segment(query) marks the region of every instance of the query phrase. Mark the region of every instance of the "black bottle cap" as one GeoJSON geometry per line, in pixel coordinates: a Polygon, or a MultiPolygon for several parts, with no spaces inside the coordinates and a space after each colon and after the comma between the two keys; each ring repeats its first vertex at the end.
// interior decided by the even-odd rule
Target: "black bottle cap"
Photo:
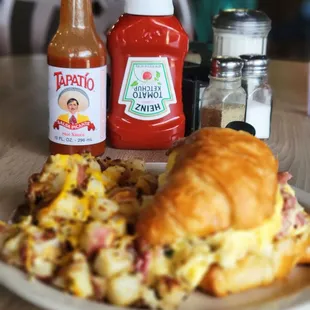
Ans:
{"type": "Polygon", "coordinates": [[[244,131],[249,133],[254,136],[256,135],[256,131],[254,127],[248,123],[241,121],[232,121],[234,122],[230,122],[226,127],[227,128],[233,129],[237,131],[244,131]]]}

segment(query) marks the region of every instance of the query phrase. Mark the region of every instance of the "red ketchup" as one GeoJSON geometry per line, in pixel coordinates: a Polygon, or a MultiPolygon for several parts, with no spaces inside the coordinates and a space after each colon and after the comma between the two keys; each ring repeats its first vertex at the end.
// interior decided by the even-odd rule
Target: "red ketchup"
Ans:
{"type": "Polygon", "coordinates": [[[122,149],[166,149],[171,147],[174,141],[184,137],[185,127],[185,117],[183,113],[182,90],[182,80],[184,60],[188,50],[188,36],[174,15],[173,0],[126,0],[125,13],[114,26],[108,35],[108,48],[111,59],[111,103],[108,118],[108,129],[111,146],[122,149]]]}

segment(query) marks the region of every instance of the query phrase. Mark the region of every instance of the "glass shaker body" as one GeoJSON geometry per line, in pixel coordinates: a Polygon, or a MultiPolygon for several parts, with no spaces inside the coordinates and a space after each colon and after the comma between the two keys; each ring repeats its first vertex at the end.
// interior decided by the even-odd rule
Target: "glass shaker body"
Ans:
{"type": "Polygon", "coordinates": [[[240,9],[230,9],[228,10],[221,10],[219,14],[214,17],[213,22],[214,43],[213,46],[213,56],[226,55],[237,57],[242,54],[266,54],[268,39],[268,35],[271,29],[271,20],[264,12],[256,10],[240,9]]]}
{"type": "Polygon", "coordinates": [[[255,128],[256,132],[256,137],[260,139],[269,139],[271,131],[272,105],[272,90],[268,82],[268,78],[266,74],[262,76],[244,76],[242,80],[242,85],[245,90],[247,94],[247,99],[246,116],[245,120],[255,128]]]}
{"type": "Polygon", "coordinates": [[[248,34],[242,32],[240,33],[229,30],[223,29],[219,29],[213,28],[214,36],[213,55],[230,55],[236,57],[244,53],[253,54],[260,54],[264,55],[267,51],[268,35],[269,31],[260,35],[256,35],[248,34]]]}
{"type": "Polygon", "coordinates": [[[203,93],[200,112],[200,127],[219,127],[224,128],[232,121],[245,121],[246,103],[246,93],[241,84],[241,78],[215,78],[210,76],[210,83],[208,87],[203,93]]]}

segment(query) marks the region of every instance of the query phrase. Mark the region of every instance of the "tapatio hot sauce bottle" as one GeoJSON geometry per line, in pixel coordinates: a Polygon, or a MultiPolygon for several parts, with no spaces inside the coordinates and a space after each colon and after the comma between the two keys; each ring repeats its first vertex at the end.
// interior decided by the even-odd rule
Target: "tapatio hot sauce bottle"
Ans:
{"type": "Polygon", "coordinates": [[[105,150],[106,130],[106,53],[104,45],[96,32],[93,17],[91,0],[61,0],[61,6],[59,27],[48,48],[49,82],[49,130],[50,150],[51,154],[68,154],[88,152],[95,156],[103,154],[105,150]]]}
{"type": "Polygon", "coordinates": [[[185,126],[185,118],[183,113],[182,92],[182,79],[184,59],[188,50],[188,36],[174,15],[173,0],[126,0],[125,5],[125,13],[114,26],[108,34],[108,50],[111,57],[111,103],[108,115],[108,131],[111,144],[115,148],[144,149],[168,149],[174,141],[184,136],[185,126]]]}

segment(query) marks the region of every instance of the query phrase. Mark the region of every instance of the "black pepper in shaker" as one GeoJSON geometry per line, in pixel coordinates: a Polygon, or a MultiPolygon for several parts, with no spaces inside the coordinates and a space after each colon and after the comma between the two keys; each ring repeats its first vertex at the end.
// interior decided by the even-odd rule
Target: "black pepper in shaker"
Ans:
{"type": "Polygon", "coordinates": [[[225,128],[227,124],[233,121],[245,121],[246,101],[246,91],[241,87],[241,82],[243,63],[243,59],[236,57],[223,57],[219,56],[212,58],[211,64],[210,83],[202,97],[202,103],[200,111],[200,127],[218,127],[225,128]]]}

